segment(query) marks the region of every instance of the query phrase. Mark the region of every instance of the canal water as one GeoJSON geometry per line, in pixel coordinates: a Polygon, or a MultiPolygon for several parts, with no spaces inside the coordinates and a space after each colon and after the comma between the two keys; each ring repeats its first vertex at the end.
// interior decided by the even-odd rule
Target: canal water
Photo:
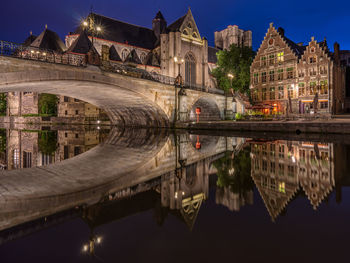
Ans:
{"type": "MultiPolygon", "coordinates": [[[[254,134],[212,134],[203,132],[128,130],[95,126],[4,128],[0,130],[0,182],[3,193],[0,192],[0,262],[222,262],[347,262],[350,227],[350,143],[347,137],[326,137],[315,135],[301,135],[297,136],[254,134]],[[56,186],[48,202],[40,192],[45,186],[44,176],[49,177],[54,170],[56,186]],[[37,182],[38,192],[26,193],[15,187],[21,177],[37,182]],[[85,185],[85,174],[82,164],[96,176],[96,185],[90,179],[87,194],[78,185],[85,185]],[[62,184],[67,184],[67,169],[71,170],[69,190],[60,192],[59,183],[62,176],[62,184]],[[106,157],[93,162],[98,154],[106,153],[106,157]]],[[[47,184],[54,185],[48,178],[47,184]]]]}

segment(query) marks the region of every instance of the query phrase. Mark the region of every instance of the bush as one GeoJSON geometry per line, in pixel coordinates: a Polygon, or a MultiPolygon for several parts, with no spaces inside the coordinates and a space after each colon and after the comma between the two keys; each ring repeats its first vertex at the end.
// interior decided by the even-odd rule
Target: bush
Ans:
{"type": "Polygon", "coordinates": [[[236,113],[235,118],[237,120],[242,120],[243,119],[243,115],[240,113],[236,113]]]}

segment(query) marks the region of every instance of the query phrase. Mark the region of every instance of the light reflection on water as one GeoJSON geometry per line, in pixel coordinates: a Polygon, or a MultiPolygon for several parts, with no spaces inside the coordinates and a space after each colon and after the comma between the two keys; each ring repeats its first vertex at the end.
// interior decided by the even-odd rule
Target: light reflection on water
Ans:
{"type": "MultiPolygon", "coordinates": [[[[276,261],[276,257],[268,251],[273,248],[279,256],[286,254],[297,243],[301,244],[299,250],[282,261],[295,262],[301,256],[311,262],[328,262],[337,258],[341,263],[347,252],[343,240],[350,230],[347,226],[350,215],[350,192],[347,188],[350,182],[348,163],[350,151],[349,145],[339,143],[310,141],[269,140],[254,138],[181,134],[176,136],[170,135],[171,146],[161,160],[153,160],[159,165],[176,164],[171,171],[166,170],[162,175],[105,195],[99,202],[91,205],[79,206],[1,232],[0,254],[5,255],[5,262],[19,262],[26,257],[38,260],[85,262],[100,260],[114,263],[116,258],[129,262],[151,261],[158,262],[191,262],[215,260],[225,261],[237,258],[237,262],[276,261]],[[34,247],[40,245],[44,247],[44,252],[24,248],[24,246],[34,247]],[[61,246],[58,258],[51,256],[57,245],[61,246]],[[22,255],[10,254],[15,250],[25,250],[22,255]]],[[[84,138],[85,151],[101,140],[95,138],[86,143],[90,135],[84,138]]],[[[65,132],[58,131],[57,139],[71,138],[71,143],[76,139],[74,133],[66,137],[65,132]]],[[[60,149],[57,156],[63,156],[60,149]]]]}

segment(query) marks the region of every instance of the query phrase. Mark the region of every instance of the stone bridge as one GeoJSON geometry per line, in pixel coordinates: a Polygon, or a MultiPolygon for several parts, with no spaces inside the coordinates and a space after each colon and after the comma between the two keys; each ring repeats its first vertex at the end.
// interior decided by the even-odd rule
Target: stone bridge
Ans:
{"type": "Polygon", "coordinates": [[[226,98],[228,103],[225,103],[225,96],[219,93],[185,89],[185,94],[176,95],[175,86],[165,84],[155,81],[109,72],[95,66],[79,67],[11,57],[0,56],[0,92],[10,92],[21,91],[47,93],[68,96],[88,102],[106,111],[114,125],[149,127],[166,127],[174,121],[175,112],[175,105],[177,105],[177,120],[184,121],[195,121],[195,108],[201,107],[200,120],[216,120],[224,118],[225,107],[231,108],[232,99],[226,98]],[[175,96],[179,101],[175,104],[175,96]]]}
{"type": "MultiPolygon", "coordinates": [[[[186,178],[188,169],[195,169],[195,176],[202,174],[204,170],[209,171],[211,162],[222,155],[225,151],[233,149],[232,139],[221,137],[210,137],[185,134],[178,136],[168,136],[165,130],[150,131],[145,129],[125,130],[121,128],[114,128],[105,142],[84,153],[70,159],[52,165],[18,170],[4,171],[0,172],[0,230],[5,229],[26,222],[79,206],[91,205],[99,202],[108,196],[121,190],[153,179],[165,174],[175,174],[174,178],[180,176],[192,182],[193,178],[186,178]],[[199,169],[199,165],[204,168],[199,169]]],[[[190,188],[185,192],[190,193],[190,188]]]]}

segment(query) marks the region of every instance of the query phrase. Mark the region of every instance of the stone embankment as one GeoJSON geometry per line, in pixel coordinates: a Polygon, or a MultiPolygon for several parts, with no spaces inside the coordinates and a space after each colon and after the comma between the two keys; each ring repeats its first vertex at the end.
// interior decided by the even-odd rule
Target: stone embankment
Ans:
{"type": "Polygon", "coordinates": [[[267,132],[290,133],[298,134],[303,133],[310,133],[333,134],[350,134],[350,119],[344,118],[336,118],[338,119],[325,120],[303,121],[221,121],[203,122],[195,123],[195,122],[183,124],[178,124],[176,128],[183,128],[193,130],[218,130],[234,131],[247,132],[267,132]]]}

